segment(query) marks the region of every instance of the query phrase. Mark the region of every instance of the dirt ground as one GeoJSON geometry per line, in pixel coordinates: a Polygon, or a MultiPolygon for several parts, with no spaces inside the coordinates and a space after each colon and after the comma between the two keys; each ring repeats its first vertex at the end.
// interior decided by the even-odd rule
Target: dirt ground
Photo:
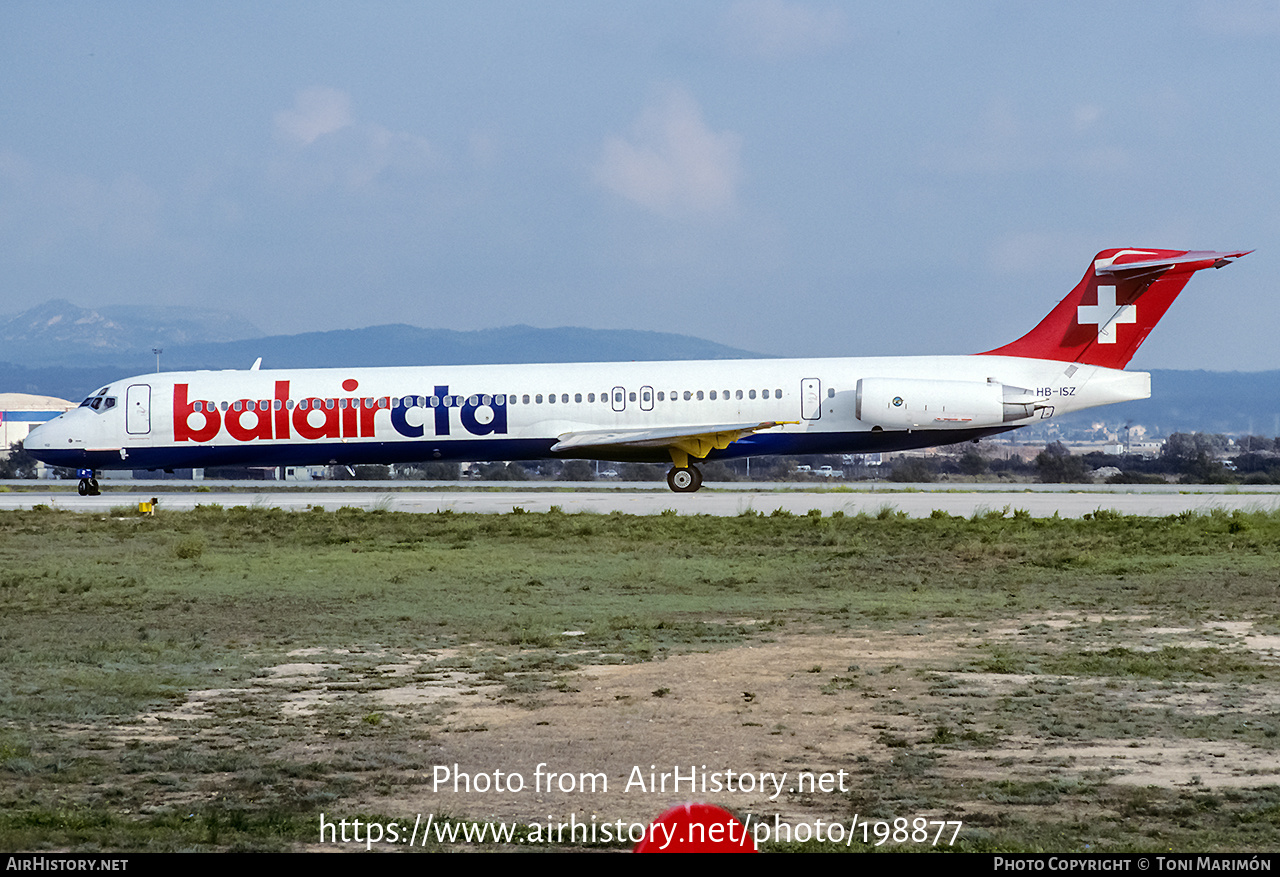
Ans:
{"type": "MultiPolygon", "coordinates": [[[[1272,684],[1156,683],[975,672],[971,660],[979,643],[1015,639],[1030,628],[1051,630],[1081,621],[1049,617],[1018,619],[1000,630],[978,631],[961,623],[936,622],[909,630],[775,635],[771,641],[637,664],[587,665],[556,677],[558,684],[528,692],[480,674],[435,668],[454,663],[467,650],[416,655],[386,650],[371,677],[381,682],[373,689],[331,682],[356,656],[344,650],[299,650],[245,688],[192,692],[186,704],[120,729],[121,738],[186,740],[217,732],[207,720],[230,703],[250,704],[292,732],[279,751],[299,760],[332,758],[333,739],[306,731],[333,709],[366,710],[396,731],[341,747],[393,751],[379,775],[333,807],[347,814],[378,814],[408,823],[425,814],[489,822],[648,822],[670,805],[688,800],[711,801],[745,818],[792,823],[848,821],[869,798],[861,792],[888,771],[927,751],[929,779],[949,786],[950,812],[923,801],[916,812],[861,813],[862,818],[925,817],[967,821],[998,806],[985,791],[966,796],[964,786],[992,782],[1081,782],[1170,789],[1245,788],[1280,784],[1275,747],[1239,740],[1088,732],[1068,738],[1030,732],[1019,722],[1016,694],[1038,684],[1069,692],[1095,686],[1129,711],[1271,719],[1280,713],[1280,694],[1272,684]]],[[[1273,664],[1280,655],[1279,638],[1258,636],[1247,622],[1178,630],[1147,628],[1149,638],[1206,645],[1231,640],[1273,664]]],[[[369,649],[358,656],[369,668],[369,649]]]]}
{"type": "MultiPolygon", "coordinates": [[[[972,735],[964,746],[932,746],[932,773],[961,785],[968,779],[1062,782],[1085,777],[1131,786],[1219,788],[1280,784],[1280,765],[1272,749],[1229,740],[1211,742],[1168,736],[1067,739],[1001,729],[997,705],[1032,680],[1015,674],[973,672],[963,664],[979,641],[979,633],[958,623],[933,625],[910,632],[867,631],[851,635],[795,634],[769,642],[639,664],[590,665],[563,675],[558,686],[522,696],[473,674],[455,671],[370,692],[373,706],[403,726],[431,711],[430,732],[412,744],[420,767],[343,807],[407,818],[432,813],[483,820],[650,820],[669,805],[687,800],[710,800],[743,815],[794,822],[850,818],[851,796],[878,766],[925,744],[938,743],[937,716],[965,712],[972,735]],[[995,727],[990,745],[980,742],[995,727]]],[[[1106,685],[1133,710],[1176,710],[1184,713],[1274,716],[1280,708],[1275,688],[1206,683],[1143,685],[1076,679],[1069,686],[1106,685]]],[[[303,651],[295,663],[275,667],[260,687],[276,696],[281,716],[302,720],[347,695],[307,680],[344,663],[345,654],[303,651]]],[[[1189,641],[1228,636],[1271,662],[1280,654],[1277,638],[1255,636],[1246,623],[1177,631],[1150,629],[1151,636],[1189,641]]],[[[378,669],[382,678],[411,675],[423,665],[455,658],[455,654],[389,655],[378,669]]],[[[1005,630],[980,632],[982,640],[1012,639],[1028,626],[1065,626],[1063,619],[1039,618],[1011,622],[1005,630]]],[[[930,819],[964,819],[964,813],[928,812],[930,819]]],[[[987,805],[976,798],[963,804],[967,813],[987,805]]],[[[229,692],[205,692],[214,699],[239,696],[229,692]]]]}

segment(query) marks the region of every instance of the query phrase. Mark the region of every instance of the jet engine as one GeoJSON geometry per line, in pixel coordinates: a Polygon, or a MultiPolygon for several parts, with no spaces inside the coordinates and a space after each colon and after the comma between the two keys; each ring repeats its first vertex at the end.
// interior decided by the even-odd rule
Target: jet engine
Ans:
{"type": "Polygon", "coordinates": [[[856,395],[856,415],[859,420],[886,430],[941,429],[965,429],[998,426],[1033,417],[1036,404],[1045,401],[1029,390],[1003,384],[991,378],[985,382],[900,378],[863,378],[858,381],[856,395]]]}

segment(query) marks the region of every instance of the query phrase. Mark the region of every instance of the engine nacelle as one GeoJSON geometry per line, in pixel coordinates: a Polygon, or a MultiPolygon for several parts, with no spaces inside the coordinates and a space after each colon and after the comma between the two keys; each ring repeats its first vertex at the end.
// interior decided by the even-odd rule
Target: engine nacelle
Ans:
{"type": "Polygon", "coordinates": [[[1026,389],[1004,385],[994,380],[985,382],[891,378],[865,378],[858,380],[856,398],[856,417],[865,423],[888,430],[937,429],[965,429],[998,426],[1032,417],[1038,398],[1026,389]]]}

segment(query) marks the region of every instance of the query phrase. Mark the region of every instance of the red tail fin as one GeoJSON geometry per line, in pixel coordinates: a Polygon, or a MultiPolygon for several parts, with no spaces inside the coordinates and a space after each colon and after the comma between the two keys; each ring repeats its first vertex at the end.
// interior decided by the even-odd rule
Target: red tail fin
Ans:
{"type": "Polygon", "coordinates": [[[1196,271],[1225,265],[1251,251],[1212,252],[1142,249],[1109,249],[1098,253],[1080,283],[1031,331],[1019,339],[986,354],[1077,362],[1117,369],[1124,367],[1196,271]]]}

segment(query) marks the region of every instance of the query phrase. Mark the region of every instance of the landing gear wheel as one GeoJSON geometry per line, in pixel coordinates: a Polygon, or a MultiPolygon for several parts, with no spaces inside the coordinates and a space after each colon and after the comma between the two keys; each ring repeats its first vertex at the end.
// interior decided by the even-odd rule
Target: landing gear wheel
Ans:
{"type": "Polygon", "coordinates": [[[77,491],[80,496],[85,496],[89,495],[89,480],[86,478],[81,478],[78,484],[77,491]]]}
{"type": "Polygon", "coordinates": [[[96,478],[88,478],[88,495],[92,496],[96,496],[100,495],[99,485],[96,478]]]}
{"type": "Polygon", "coordinates": [[[675,492],[694,492],[702,486],[702,477],[700,471],[695,467],[674,467],[667,473],[667,479],[670,489],[675,492]]]}

